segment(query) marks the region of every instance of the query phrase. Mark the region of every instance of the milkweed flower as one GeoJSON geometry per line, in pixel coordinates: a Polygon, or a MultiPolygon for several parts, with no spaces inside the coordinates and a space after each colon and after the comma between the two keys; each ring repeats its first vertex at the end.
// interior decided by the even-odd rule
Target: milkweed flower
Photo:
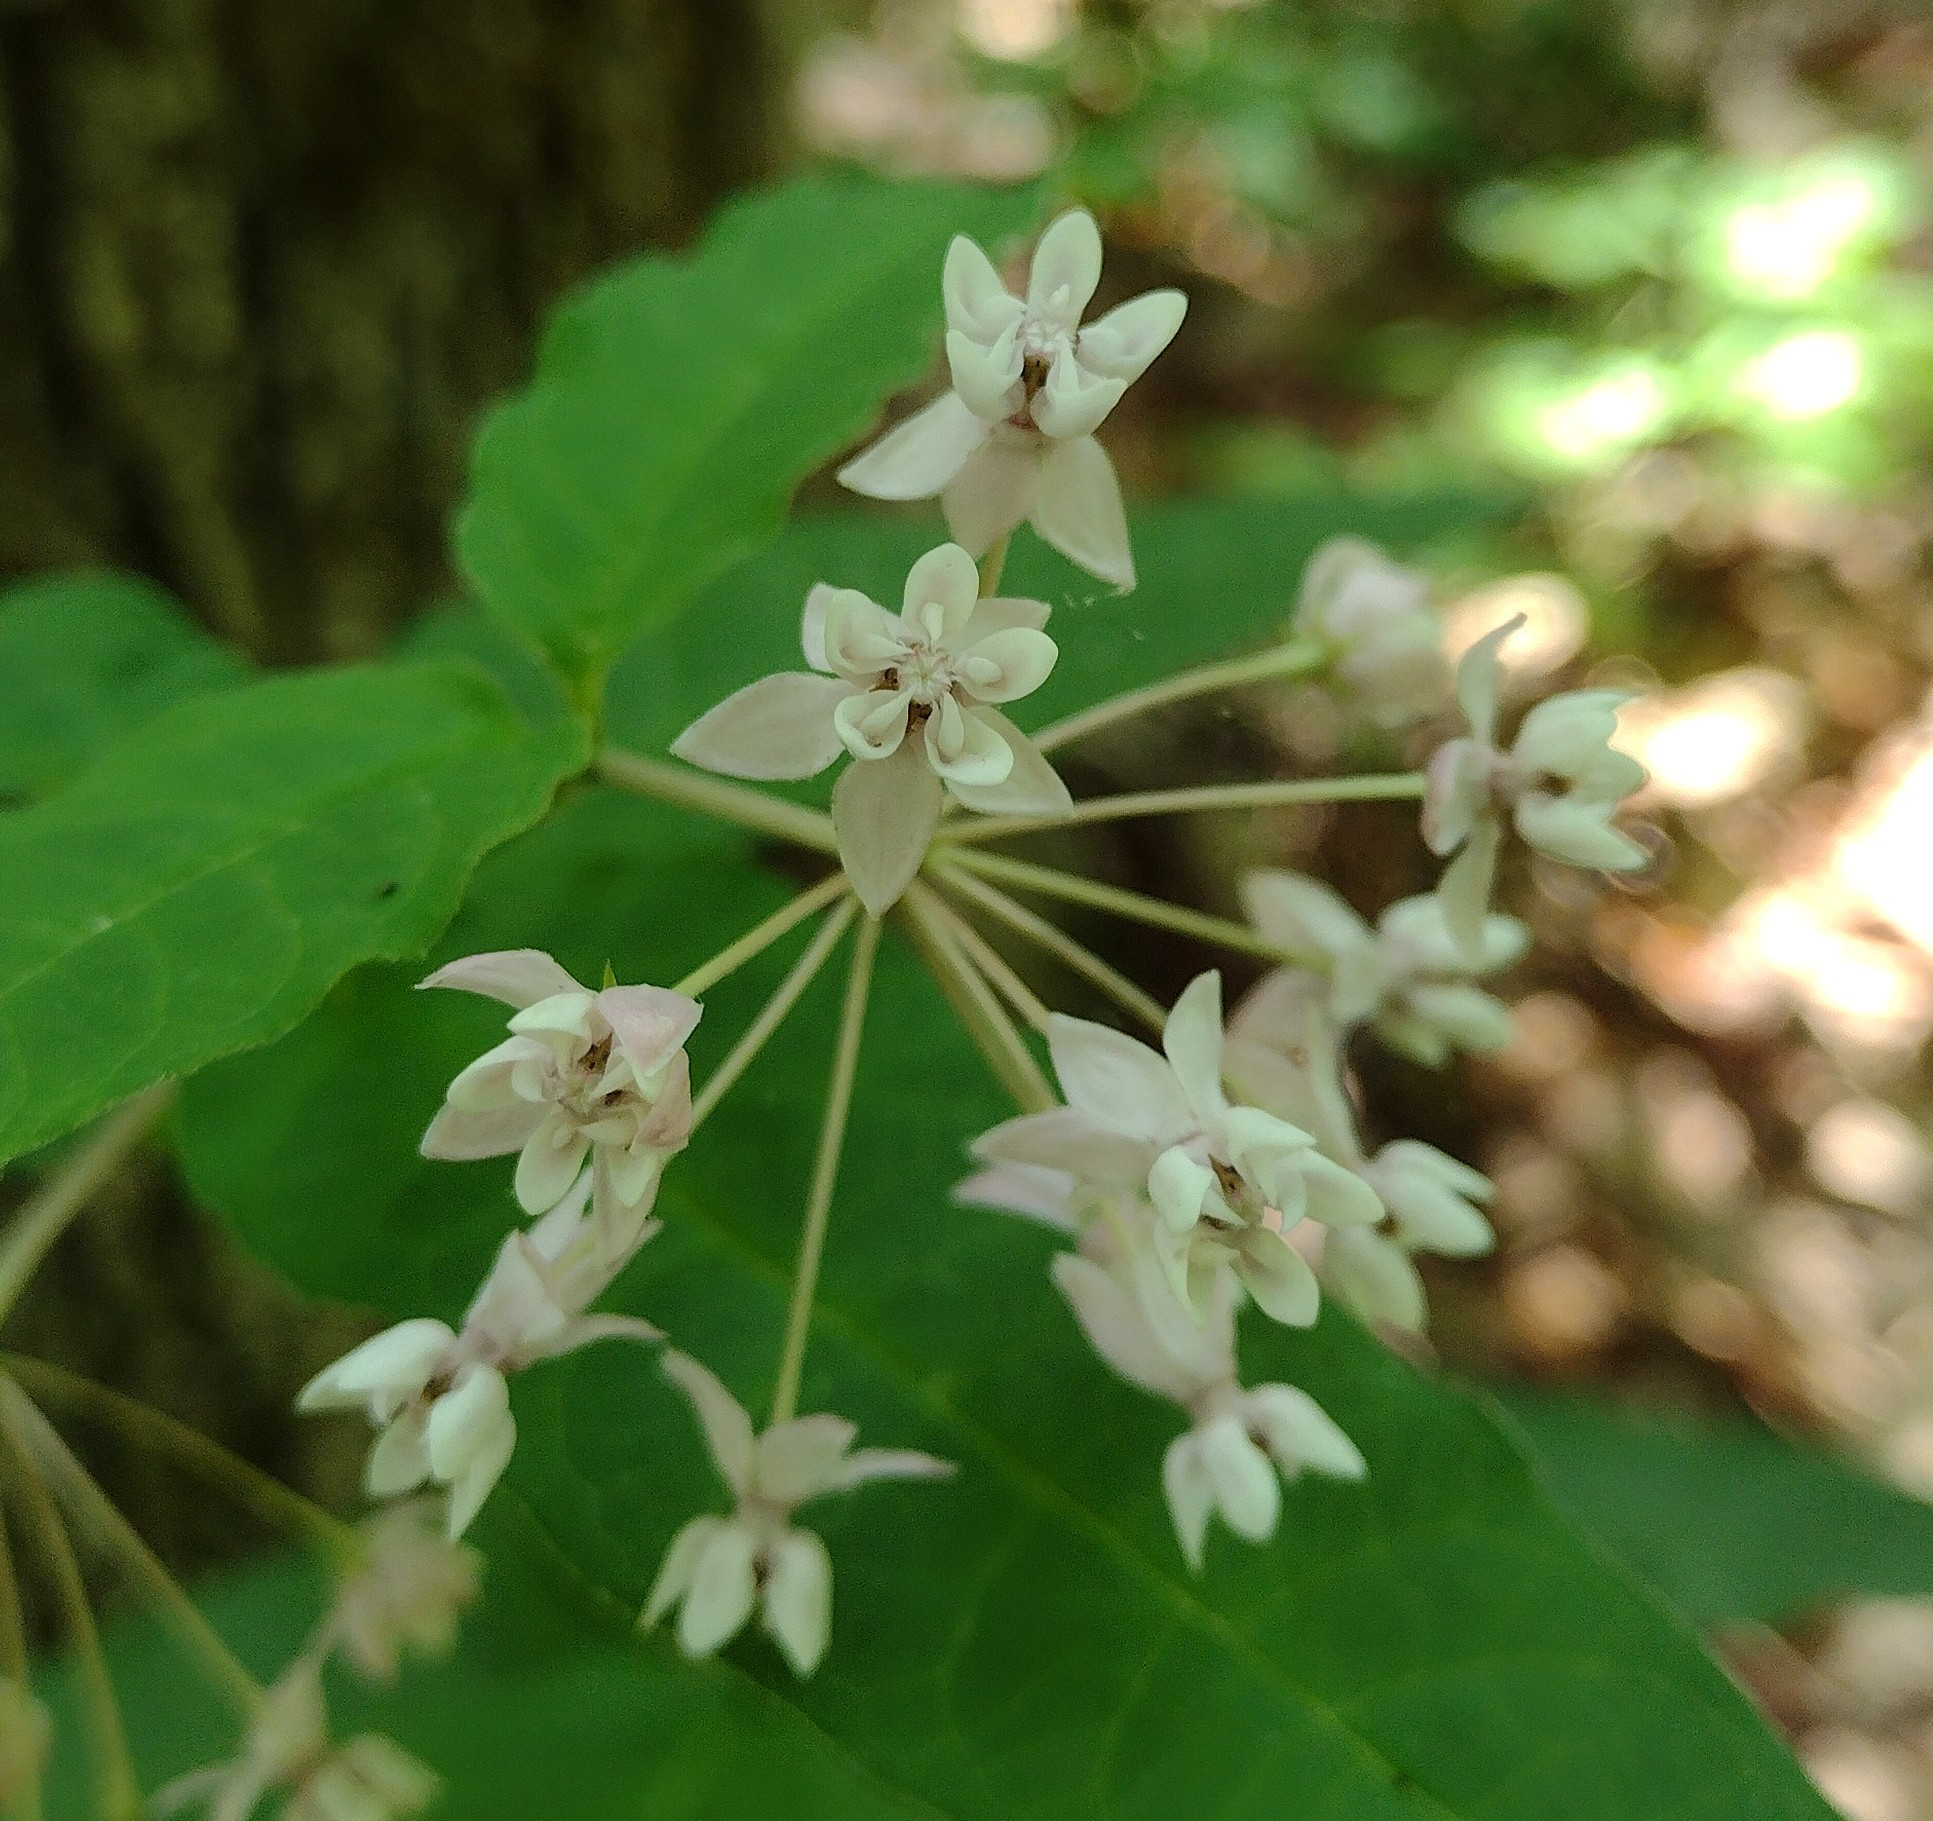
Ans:
{"type": "Polygon", "coordinates": [[[689,1522],[674,1535],[639,1622],[647,1630],[678,1605],[678,1643],[692,1658],[713,1654],[741,1630],[757,1606],[764,1626],[798,1676],[809,1676],[823,1656],[829,1638],[832,1572],[829,1555],[816,1533],[792,1525],[792,1511],[808,1500],[883,1478],[936,1478],[953,1473],[953,1465],[912,1450],[852,1449],[857,1426],[836,1415],[818,1414],[790,1419],[756,1435],[746,1412],[712,1373],[688,1355],[666,1352],[662,1369],[693,1403],[715,1467],[737,1503],[731,1516],[704,1515],[689,1522]]]}
{"type": "Polygon", "coordinates": [[[446,1654],[454,1644],[461,1614],[477,1594],[480,1564],[475,1552],[448,1540],[427,1501],[409,1501],[386,1509],[359,1528],[355,1560],[340,1583],[325,1629],[326,1638],[366,1676],[385,1683],[394,1679],[406,1654],[434,1657],[446,1654]]]}
{"type": "Polygon", "coordinates": [[[605,1337],[662,1340],[660,1330],[636,1318],[585,1312],[612,1276],[581,1208],[587,1189],[583,1186],[532,1230],[507,1237],[458,1330],[430,1317],[405,1320],[357,1347],[309,1381],[296,1403],[304,1412],[361,1407],[379,1433],[368,1458],[364,1484],[373,1498],[397,1497],[431,1482],[449,1488],[447,1532],[452,1541],[466,1530],[510,1460],[518,1434],[509,1399],[507,1375],[605,1337]]]}
{"type": "Polygon", "coordinates": [[[838,470],[842,485],[876,499],[909,500],[940,496],[951,535],[976,556],[1024,522],[1076,564],[1123,589],[1134,586],[1135,575],[1119,488],[1111,462],[1093,434],[1132,383],[1170,343],[1186,312],[1186,297],[1176,289],[1146,293],[1081,326],[1102,272],[1102,243],[1093,216],[1078,208],[1058,216],[1037,244],[1024,297],[1009,293],[983,249],[963,235],[952,240],[942,275],[951,389],[838,470]]]}
{"type": "Polygon", "coordinates": [[[1098,1194],[1129,1189],[1145,1195],[1158,1212],[1153,1243],[1178,1298],[1199,1315],[1210,1306],[1217,1275],[1229,1269],[1271,1319],[1298,1325],[1313,1323],[1320,1303],[1316,1279],[1286,1234],[1304,1217],[1333,1226],[1380,1221],[1383,1208],[1364,1180],[1322,1155],[1310,1133],[1256,1107],[1230,1104],[1223,1087],[1220,976],[1209,971],[1190,984],[1167,1017],[1161,1053],[1107,1026],[1057,1015],[1049,1021],[1049,1048],[1067,1105],[1008,1121],[983,1135],[972,1148],[981,1163],[1026,1165],[1063,1172],[1098,1194]]]}
{"type": "Polygon", "coordinates": [[[453,988],[500,1000],[514,1008],[509,1037],[458,1074],[420,1144],[424,1156],[463,1161],[518,1152],[514,1192],[527,1214],[544,1214],[565,1198],[589,1159],[594,1217],[606,1255],[619,1261],[638,1245],[666,1162],[687,1144],[692,1123],[689,1067],[683,1046],[701,1017],[701,1006],[685,996],[647,984],[586,989],[546,953],[526,949],[476,954],[443,966],[419,984],[424,988],[453,988]]]}
{"type": "Polygon", "coordinates": [[[813,673],[775,673],[736,692],[684,730],[670,750],[689,763],[731,776],[763,780],[811,778],[849,752],[854,762],[839,779],[831,806],[841,859],[866,910],[879,916],[898,899],[925,857],[948,790],[969,809],[992,813],[1049,814],[1072,801],[1059,776],[999,707],[1031,694],[1051,673],[1059,651],[1044,629],[1050,609],[1031,599],[979,598],[976,564],[961,546],[946,543],[922,556],[907,576],[900,613],[893,614],[856,590],[819,585],[808,596],[802,626],[802,648],[813,673]]]}
{"type": "Polygon", "coordinates": [[[1336,674],[1376,722],[1392,727],[1437,711],[1449,694],[1450,670],[1443,652],[1443,624],[1430,604],[1429,578],[1397,563],[1374,544],[1354,536],[1327,539],[1310,557],[1302,576],[1295,621],[1297,633],[1329,649],[1336,674]]]}

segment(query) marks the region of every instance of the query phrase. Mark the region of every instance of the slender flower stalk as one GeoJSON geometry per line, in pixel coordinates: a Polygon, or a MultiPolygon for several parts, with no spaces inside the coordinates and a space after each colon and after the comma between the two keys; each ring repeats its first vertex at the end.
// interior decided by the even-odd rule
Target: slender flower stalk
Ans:
{"type": "Polygon", "coordinates": [[[713,776],[607,746],[596,756],[596,769],[606,781],[648,797],[690,809],[819,853],[837,854],[837,843],[829,815],[713,776]]]}
{"type": "Polygon", "coordinates": [[[75,1532],[87,1534],[128,1571],[171,1622],[187,1646],[205,1665],[236,1713],[245,1719],[256,1709],[263,1691],[192,1601],[12,1378],[0,1376],[0,1417],[30,1455],[75,1532]]]}
{"type": "Polygon", "coordinates": [[[991,598],[997,594],[1013,534],[1010,532],[996,539],[978,560],[979,592],[981,598],[991,598]]]}
{"type": "Polygon", "coordinates": [[[130,1097],[105,1117],[93,1134],[18,1210],[0,1243],[0,1322],[12,1311],[46,1253],[164,1113],[175,1095],[173,1082],[161,1082],[130,1097]]]}
{"type": "Polygon", "coordinates": [[[1289,966],[1322,970],[1327,958],[1318,953],[1294,949],[1268,939],[1241,924],[1037,864],[968,847],[948,852],[947,859],[951,865],[1040,895],[1091,908],[1289,966]]]}
{"type": "Polygon", "coordinates": [[[929,912],[938,919],[972,965],[1034,1031],[1045,1034],[1051,1019],[1050,1009],[988,941],[936,893],[921,886],[922,901],[929,912]]]}
{"type": "Polygon", "coordinates": [[[796,1413],[805,1346],[834,1189],[848,1119],[868,997],[880,933],[880,922],[869,917],[860,926],[848,977],[822,1127],[803,1227],[770,1419],[773,1425],[790,1420],[796,1413]]]}
{"type": "Polygon", "coordinates": [[[800,923],[850,892],[850,884],[843,873],[835,871],[784,905],[668,990],[696,999],[767,949],[800,923]]]}
{"type": "Polygon", "coordinates": [[[1067,809],[1029,817],[988,816],[949,830],[947,840],[963,846],[1042,829],[1109,822],[1156,815],[1354,801],[1421,799],[1426,779],[1420,774],[1372,774],[1359,777],[1273,780],[1103,796],[1074,803],[1067,809]]]}
{"type": "Polygon", "coordinates": [[[857,913],[857,904],[849,897],[838,903],[776,991],[694,1099],[691,1124],[694,1133],[763,1048],[816,977],[857,913]]]}
{"type": "Polygon", "coordinates": [[[1116,696],[1055,722],[1034,737],[1037,749],[1046,752],[1077,741],[1128,718],[1206,694],[1265,681],[1309,674],[1322,668],[1328,657],[1324,647],[1312,641],[1291,641],[1251,655],[1199,667],[1116,696]]]}
{"type": "MultiPolygon", "coordinates": [[[[0,1675],[23,1691],[30,1686],[25,1624],[13,1554],[4,1512],[0,1509],[0,1675]]],[[[15,1794],[15,1821],[42,1821],[41,1780],[41,1753],[29,1752],[20,1768],[20,1785],[15,1794]]]]}

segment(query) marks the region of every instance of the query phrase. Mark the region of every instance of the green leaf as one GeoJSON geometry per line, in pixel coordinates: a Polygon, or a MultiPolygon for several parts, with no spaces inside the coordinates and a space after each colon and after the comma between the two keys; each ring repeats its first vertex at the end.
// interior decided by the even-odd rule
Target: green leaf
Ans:
{"type": "Polygon", "coordinates": [[[1641,1411],[1583,1397],[1549,1396],[1513,1388],[1496,1393],[1523,1431],[1555,1497],[1580,1525],[1691,1619],[1704,1623],[1785,1623],[1826,1601],[1848,1595],[1933,1595],[1933,1507],[1855,1467],[1789,1441],[1756,1421],[1702,1419],[1685,1412],[1641,1411]]]}
{"type": "MultiPolygon", "coordinates": [[[[1343,533],[1369,537],[1402,553],[1489,516],[1495,508],[1477,495],[1430,495],[1391,499],[1319,494],[1292,501],[1186,501],[1149,507],[1133,515],[1132,530],[1141,580],[1135,592],[1117,596],[1026,533],[1017,534],[1001,591],[1048,601],[1061,658],[1049,681],[1017,708],[1020,722],[1030,730],[1106,697],[1283,634],[1291,617],[1303,565],[1322,540],[1343,533]]],[[[653,633],[625,654],[611,676],[606,698],[606,730],[617,744],[661,754],[685,725],[733,689],[773,670],[802,668],[800,617],[807,590],[819,580],[859,588],[897,611],[907,570],[920,554],[946,538],[936,513],[926,522],[871,511],[802,517],[766,549],[708,588],[692,612],[653,633]]]]}
{"type": "Polygon", "coordinates": [[[1033,219],[1032,192],[817,175],[751,198],[724,213],[690,256],[642,258],[574,296],[551,323],[531,385],[490,414],[475,449],[471,493],[456,530],[459,557],[489,610],[548,649],[568,676],[595,684],[624,647],[777,532],[795,487],[871,425],[888,396],[922,376],[938,343],[942,255],[956,231],[995,245],[1033,219]]]}
{"type": "Polygon", "coordinates": [[[243,657],[204,633],[165,592],[136,576],[103,572],[73,572],[42,576],[0,592],[0,802],[41,797],[86,767],[115,741],[176,702],[231,686],[248,674],[243,657]]]}
{"type": "MultiPolygon", "coordinates": [[[[949,1206],[965,1139],[1006,1111],[924,980],[889,934],[870,1020],[800,1407],[850,1414],[869,1443],[924,1447],[960,1464],[945,1486],[879,1485],[807,1508],[838,1565],[833,1647],[821,1674],[802,1685],[755,1634],[688,1678],[706,1691],[721,1679],[807,1723],[788,1737],[804,1776],[858,1764],[914,1812],[963,1818],[1322,1814],[1396,1821],[1540,1821],[1583,1814],[1654,1821],[1825,1821],[1827,1811],[1789,1757],[1685,1629],[1580,1540],[1478,1402],[1411,1369],[1336,1315],[1301,1336],[1254,1322],[1245,1338],[1247,1375],[1304,1384],[1358,1440],[1372,1467],[1363,1485],[1308,1480],[1287,1488],[1278,1538],[1258,1549],[1217,1533],[1199,1581],[1182,1564],[1158,1490],[1160,1458],[1180,1418],[1115,1381],[1087,1348],[1045,1274],[1055,1237],[1030,1223],[949,1206]]],[[[450,1075],[501,1031],[501,1009],[478,1001],[444,1023],[392,972],[348,982],[320,1018],[262,1056],[191,1085],[180,1130],[192,1182],[259,1250],[313,1288],[346,1290],[396,1316],[457,1308],[511,1218],[508,1162],[428,1166],[412,1150],[450,1075]],[[325,1142],[292,1148],[286,1140],[309,1109],[328,1109],[325,1142]]],[[[608,1299],[663,1323],[758,1411],[770,1389],[839,991],[824,978],[666,1178],[664,1228],[608,1299]]],[[[589,795],[486,868],[452,938],[516,936],[557,950],[578,973],[607,953],[623,977],[665,980],[761,914],[774,895],[729,842],[673,811],[589,795]]],[[[521,1376],[513,1486],[605,1607],[636,1610],[676,1525],[724,1502],[684,1407],[642,1347],[613,1342],[521,1376]]],[[[636,1695],[639,1811],[690,1816],[763,1812],[705,1803],[703,1778],[767,1749],[763,1712],[671,1704],[669,1682],[636,1695]]],[[[757,978],[709,997],[699,1076],[757,1003],[757,978]]],[[[637,1646],[656,1665],[673,1653],[661,1635],[637,1646]]]]}
{"type": "Polygon", "coordinates": [[[489,681],[463,666],[417,665],[320,672],[268,680],[176,707],[140,728],[65,790],[0,822],[0,1162],[60,1133],[131,1091],[287,1031],[348,968],[368,958],[418,953],[446,922],[480,853],[536,818],[559,778],[584,762],[584,731],[573,722],[533,731],[489,681]]]}

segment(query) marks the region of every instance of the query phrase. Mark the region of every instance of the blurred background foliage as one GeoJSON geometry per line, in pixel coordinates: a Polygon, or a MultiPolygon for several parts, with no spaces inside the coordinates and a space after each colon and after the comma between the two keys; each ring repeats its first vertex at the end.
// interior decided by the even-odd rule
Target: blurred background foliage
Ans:
{"type": "MultiPolygon", "coordinates": [[[[1499,1256],[1437,1277],[1438,1346],[1459,1369],[1766,1417],[1933,1497],[1933,1179],[1926,1050],[1933,1023],[1933,489],[1933,16],[1909,0],[607,0],[269,7],[256,0],[50,0],[0,9],[0,317],[12,354],[0,385],[1,564],[125,564],[177,589],[210,624],[270,660],[361,653],[451,587],[445,535],[477,409],[527,370],[541,309],[586,272],[643,245],[683,243],[721,196],[812,159],[1043,183],[1102,214],[1113,250],[1106,298],[1179,282],[1194,300],[1182,337],[1110,424],[1130,492],[1386,504],[1456,493],[1484,503],[1424,542],[1454,651],[1522,611],[1511,676],[1520,693],[1589,681],[1632,689],[1623,740],[1654,773],[1640,806],[1656,863],[1629,891],[1526,870],[1508,889],[1543,941],[1517,982],[1518,1040],[1452,1096],[1422,1070],[1361,1056],[1372,1116],[1468,1155],[1499,1182],[1499,1256]]],[[[354,1457],[283,1422],[284,1395],[342,1336],[282,1321],[281,1291],[192,1231],[159,1173],[70,1239],[10,1338],[153,1396],[303,1483],[342,1491],[354,1457]]],[[[1780,1612],[1727,1607],[1734,1660],[1856,1821],[1933,1817],[1933,1615],[1906,1601],[1780,1612]]],[[[1227,909],[1239,869],[1264,859],[1323,871],[1368,908],[1428,884],[1429,868],[1401,814],[1348,810],[1201,827],[1132,826],[1101,864],[1227,909]]],[[[1109,778],[1405,756],[1324,696],[1265,697],[1083,756],[1109,778]]],[[[128,1458],[102,1469],[179,1561],[228,1545],[128,1458]]],[[[1198,958],[1141,948],[1136,966],[1177,986],[1198,958]]],[[[1255,618],[1286,620],[1297,579],[1285,573],[1255,618]]],[[[1673,1522],[1638,1500],[1631,1535],[1673,1522]]]]}

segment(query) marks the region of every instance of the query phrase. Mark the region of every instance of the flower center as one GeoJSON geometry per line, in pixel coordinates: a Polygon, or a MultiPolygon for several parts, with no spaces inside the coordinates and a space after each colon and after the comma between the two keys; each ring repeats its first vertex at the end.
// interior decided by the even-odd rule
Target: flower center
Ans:
{"type": "Polygon", "coordinates": [[[929,710],[956,687],[957,678],[951,656],[944,648],[916,640],[908,642],[899,663],[882,674],[881,685],[888,691],[908,691],[915,703],[929,710]]]}

